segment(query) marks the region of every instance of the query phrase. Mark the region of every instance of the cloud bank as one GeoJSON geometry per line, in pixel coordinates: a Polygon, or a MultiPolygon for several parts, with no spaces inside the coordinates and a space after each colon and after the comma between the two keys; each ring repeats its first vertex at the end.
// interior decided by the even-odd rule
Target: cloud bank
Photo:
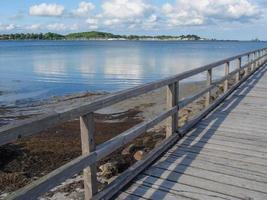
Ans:
{"type": "Polygon", "coordinates": [[[258,19],[262,18],[264,9],[254,1],[250,0],[177,0],[167,3],[156,4],[151,0],[105,0],[96,5],[89,1],[82,1],[77,3],[76,7],[71,8],[67,8],[63,5],[55,3],[43,3],[30,6],[28,12],[30,18],[40,18],[39,24],[18,25],[5,23],[0,25],[0,31],[7,31],[12,30],[18,27],[23,30],[36,30],[63,31],[97,30],[148,30],[177,29],[180,27],[188,27],[214,25],[222,26],[226,24],[237,23],[243,24],[246,23],[252,23],[258,19]],[[42,22],[41,17],[46,17],[46,19],[51,19],[51,21],[46,20],[42,22]]]}

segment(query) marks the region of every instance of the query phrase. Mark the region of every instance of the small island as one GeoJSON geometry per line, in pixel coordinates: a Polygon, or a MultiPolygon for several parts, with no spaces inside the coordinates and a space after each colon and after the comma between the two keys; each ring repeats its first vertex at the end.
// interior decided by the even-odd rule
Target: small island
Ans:
{"type": "Polygon", "coordinates": [[[118,35],[106,32],[90,31],[92,32],[84,32],[72,33],[65,35],[54,33],[49,32],[47,33],[23,33],[5,34],[1,34],[0,36],[0,40],[188,40],[192,41],[203,40],[207,40],[209,39],[202,38],[196,35],[182,35],[178,36],[162,35],[153,36],[141,35],[118,35]]]}

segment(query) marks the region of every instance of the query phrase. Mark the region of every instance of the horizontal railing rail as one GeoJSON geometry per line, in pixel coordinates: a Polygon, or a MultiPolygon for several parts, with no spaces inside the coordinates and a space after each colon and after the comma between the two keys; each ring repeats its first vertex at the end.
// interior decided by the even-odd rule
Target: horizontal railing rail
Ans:
{"type": "Polygon", "coordinates": [[[153,160],[167,149],[173,144],[200,120],[218,105],[252,74],[267,61],[267,47],[235,56],[210,64],[164,79],[105,96],[88,103],[83,103],[79,106],[69,107],[63,103],[54,112],[17,123],[5,126],[0,128],[0,146],[16,140],[18,138],[29,136],[64,122],[80,117],[82,150],[82,155],[68,163],[46,175],[38,180],[11,194],[7,199],[35,199],[39,196],[50,190],[65,180],[75,175],[84,170],[85,199],[108,199],[124,186],[141,171],[150,164],[153,160]],[[147,93],[166,86],[167,86],[167,110],[153,118],[143,122],[131,128],[117,136],[97,146],[94,141],[95,130],[94,113],[96,111],[127,99],[147,93]],[[96,176],[96,163],[103,158],[122,147],[131,142],[136,138],[166,119],[168,123],[166,127],[166,138],[161,144],[155,148],[142,160],[133,165],[110,184],[101,191],[98,192],[96,176]],[[203,72],[207,72],[207,86],[189,97],[179,100],[179,87],[180,81],[203,72]],[[178,126],[179,117],[177,112],[182,108],[204,96],[205,94],[206,108],[200,113],[181,127],[178,126]],[[218,80],[213,80],[212,70],[224,64],[225,76],[218,80]],[[216,89],[221,84],[223,84],[224,93],[214,101],[211,100],[212,90],[216,89]],[[230,72],[230,62],[237,61],[236,69],[230,72]],[[229,80],[235,76],[235,83],[229,90],[229,80]],[[247,61],[242,65],[244,56],[247,61]]]}

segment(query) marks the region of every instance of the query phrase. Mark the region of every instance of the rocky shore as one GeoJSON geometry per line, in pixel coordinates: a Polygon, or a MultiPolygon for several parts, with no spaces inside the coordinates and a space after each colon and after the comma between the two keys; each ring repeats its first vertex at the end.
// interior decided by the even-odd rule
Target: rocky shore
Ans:
{"type": "MultiPolygon", "coordinates": [[[[49,129],[31,137],[20,139],[13,143],[0,147],[0,199],[16,189],[20,188],[68,162],[81,154],[81,146],[79,124],[79,118],[62,124],[56,127],[49,129]]],[[[98,111],[96,115],[96,143],[100,144],[112,138],[133,126],[143,121],[153,117],[162,112],[166,109],[166,93],[165,88],[154,91],[116,104],[98,111]]],[[[161,142],[165,136],[165,128],[166,122],[164,121],[123,148],[113,153],[98,163],[98,178],[100,189],[113,180],[121,173],[135,162],[142,159],[147,153],[161,142]]],[[[41,114],[59,105],[63,101],[72,105],[78,102],[89,102],[106,94],[90,94],[82,94],[50,99],[49,101],[41,102],[26,107],[10,108],[0,108],[0,119],[4,125],[10,121],[28,118],[41,114]]],[[[80,173],[77,176],[63,183],[41,198],[43,199],[82,199],[83,181],[80,173]]],[[[189,120],[193,116],[204,108],[204,98],[203,97],[180,111],[179,116],[179,125],[181,126],[189,120]]],[[[186,97],[203,87],[204,83],[182,84],[180,97],[186,97]]],[[[218,96],[222,89],[221,85],[218,91],[213,93],[213,97],[218,96]]]]}

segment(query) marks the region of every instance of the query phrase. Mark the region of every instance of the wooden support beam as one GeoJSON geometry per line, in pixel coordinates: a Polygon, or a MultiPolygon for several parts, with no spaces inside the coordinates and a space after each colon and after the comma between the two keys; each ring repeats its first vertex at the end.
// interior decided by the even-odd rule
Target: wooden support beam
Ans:
{"type": "MultiPolygon", "coordinates": [[[[249,75],[248,74],[248,71],[249,67],[248,65],[245,69],[245,76],[249,75]]],[[[248,60],[248,64],[250,61],[250,54],[248,54],[248,59],[247,57],[248,60]]]]}
{"type": "MultiPolygon", "coordinates": [[[[167,86],[167,109],[170,109],[176,106],[178,106],[179,98],[179,82],[176,82],[167,86]]],[[[172,134],[178,130],[178,112],[172,115],[172,116],[168,118],[166,128],[166,138],[170,137],[172,134]]]]}
{"type": "MultiPolygon", "coordinates": [[[[228,62],[225,63],[225,69],[224,67],[225,71],[225,75],[226,77],[229,73],[229,67],[230,63],[228,62]]],[[[229,80],[227,80],[229,79],[225,80],[224,85],[224,93],[226,93],[228,89],[229,84],[229,80]]]]}
{"type": "MultiPolygon", "coordinates": [[[[241,62],[242,62],[241,56],[239,59],[238,57],[237,64],[237,69],[240,69],[242,64],[241,62]]],[[[239,71],[236,76],[236,82],[239,82],[240,78],[240,71],[239,71]]]]}
{"type": "MultiPolygon", "coordinates": [[[[80,118],[81,139],[82,150],[82,154],[85,155],[95,150],[95,137],[94,139],[95,132],[94,113],[90,113],[81,117],[80,118]]],[[[96,164],[94,164],[89,167],[88,167],[83,170],[84,184],[85,196],[85,200],[89,200],[90,199],[98,192],[97,185],[97,173],[96,164]]]]}
{"type": "MultiPolygon", "coordinates": [[[[207,87],[209,87],[212,83],[212,69],[211,69],[207,71],[207,87]]],[[[205,105],[207,108],[210,104],[211,98],[211,91],[207,92],[206,98],[205,105]]]]}

